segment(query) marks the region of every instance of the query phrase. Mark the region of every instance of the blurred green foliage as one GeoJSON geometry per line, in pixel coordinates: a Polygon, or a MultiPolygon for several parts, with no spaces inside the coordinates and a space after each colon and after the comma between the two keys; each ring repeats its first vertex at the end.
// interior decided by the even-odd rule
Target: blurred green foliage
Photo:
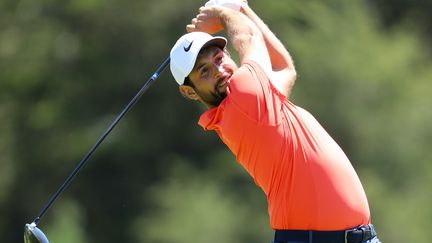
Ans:
{"type": "MultiPolygon", "coordinates": [[[[2,242],[22,242],[23,225],[32,220],[71,170],[143,83],[167,56],[172,45],[185,30],[185,26],[204,2],[194,0],[176,1],[172,0],[122,1],[78,0],[55,1],[51,0],[2,0],[0,6],[0,231],[2,242]]],[[[353,162],[368,195],[373,221],[383,242],[428,242],[426,231],[432,226],[432,191],[428,188],[432,183],[432,98],[432,60],[430,38],[432,12],[428,2],[406,5],[405,1],[328,0],[250,1],[250,4],[287,46],[295,61],[299,76],[293,92],[293,101],[312,112],[340,144],[353,162]]],[[[264,196],[214,133],[206,133],[196,124],[203,107],[184,100],[178,93],[177,86],[167,70],[102,145],[39,225],[54,243],[81,242],[270,242],[272,236],[267,217],[264,196]]]]}

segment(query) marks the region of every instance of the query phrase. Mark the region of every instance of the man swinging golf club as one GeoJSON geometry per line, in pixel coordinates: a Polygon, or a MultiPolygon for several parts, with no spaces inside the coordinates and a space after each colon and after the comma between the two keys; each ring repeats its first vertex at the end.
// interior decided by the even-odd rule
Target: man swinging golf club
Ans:
{"type": "Polygon", "coordinates": [[[296,72],[291,57],[283,45],[244,0],[211,0],[205,6],[200,8],[198,14],[186,28],[189,33],[181,37],[172,48],[170,68],[182,95],[189,99],[200,102],[208,108],[200,117],[199,124],[206,130],[214,130],[234,154],[239,162],[254,179],[256,184],[266,193],[271,226],[275,231],[274,243],[291,242],[327,243],[360,242],[378,243],[379,241],[370,220],[370,214],[367,199],[360,181],[349,160],[341,149],[310,113],[288,101],[296,76],[296,72]],[[231,58],[226,48],[227,40],[222,37],[210,36],[225,29],[228,37],[239,56],[240,62],[239,68],[231,58]]]}

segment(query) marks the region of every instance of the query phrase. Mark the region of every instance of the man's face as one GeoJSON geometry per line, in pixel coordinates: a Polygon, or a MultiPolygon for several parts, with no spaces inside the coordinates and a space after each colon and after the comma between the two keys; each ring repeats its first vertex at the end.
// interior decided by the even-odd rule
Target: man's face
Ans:
{"type": "Polygon", "coordinates": [[[190,84],[187,88],[193,89],[196,95],[195,97],[188,97],[190,98],[201,101],[210,108],[218,106],[226,96],[226,91],[228,84],[228,80],[237,68],[238,68],[234,61],[230,57],[229,53],[216,46],[211,46],[202,50],[198,56],[194,67],[189,76],[190,84]]]}

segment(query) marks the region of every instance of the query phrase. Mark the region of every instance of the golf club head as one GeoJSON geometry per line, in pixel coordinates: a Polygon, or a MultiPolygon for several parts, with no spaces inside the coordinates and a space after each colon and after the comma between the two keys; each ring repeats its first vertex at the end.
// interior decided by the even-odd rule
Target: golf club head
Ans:
{"type": "Polygon", "coordinates": [[[37,227],[35,223],[33,221],[33,223],[25,225],[24,238],[24,242],[27,243],[49,243],[48,239],[47,238],[43,232],[38,228],[37,227]]]}

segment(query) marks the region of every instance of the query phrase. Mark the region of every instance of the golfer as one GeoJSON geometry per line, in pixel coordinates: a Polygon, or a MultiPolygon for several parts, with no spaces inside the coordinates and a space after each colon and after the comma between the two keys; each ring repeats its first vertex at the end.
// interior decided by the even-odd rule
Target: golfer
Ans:
{"type": "Polygon", "coordinates": [[[349,160],[341,149],[311,114],[289,101],[290,94],[296,78],[296,71],[290,55],[283,45],[264,23],[243,0],[211,1],[199,9],[199,13],[186,28],[188,32],[177,41],[170,53],[171,60],[170,67],[172,74],[179,85],[179,91],[184,97],[201,103],[208,108],[200,117],[199,124],[206,130],[214,130],[233,153],[238,161],[248,172],[267,197],[269,214],[271,227],[275,230],[274,242],[342,243],[379,242],[371,222],[368,202],[362,185],[349,160]],[[226,31],[228,37],[240,60],[239,67],[232,59],[226,48],[227,42],[226,38],[210,36],[222,30],[226,31]]]}

